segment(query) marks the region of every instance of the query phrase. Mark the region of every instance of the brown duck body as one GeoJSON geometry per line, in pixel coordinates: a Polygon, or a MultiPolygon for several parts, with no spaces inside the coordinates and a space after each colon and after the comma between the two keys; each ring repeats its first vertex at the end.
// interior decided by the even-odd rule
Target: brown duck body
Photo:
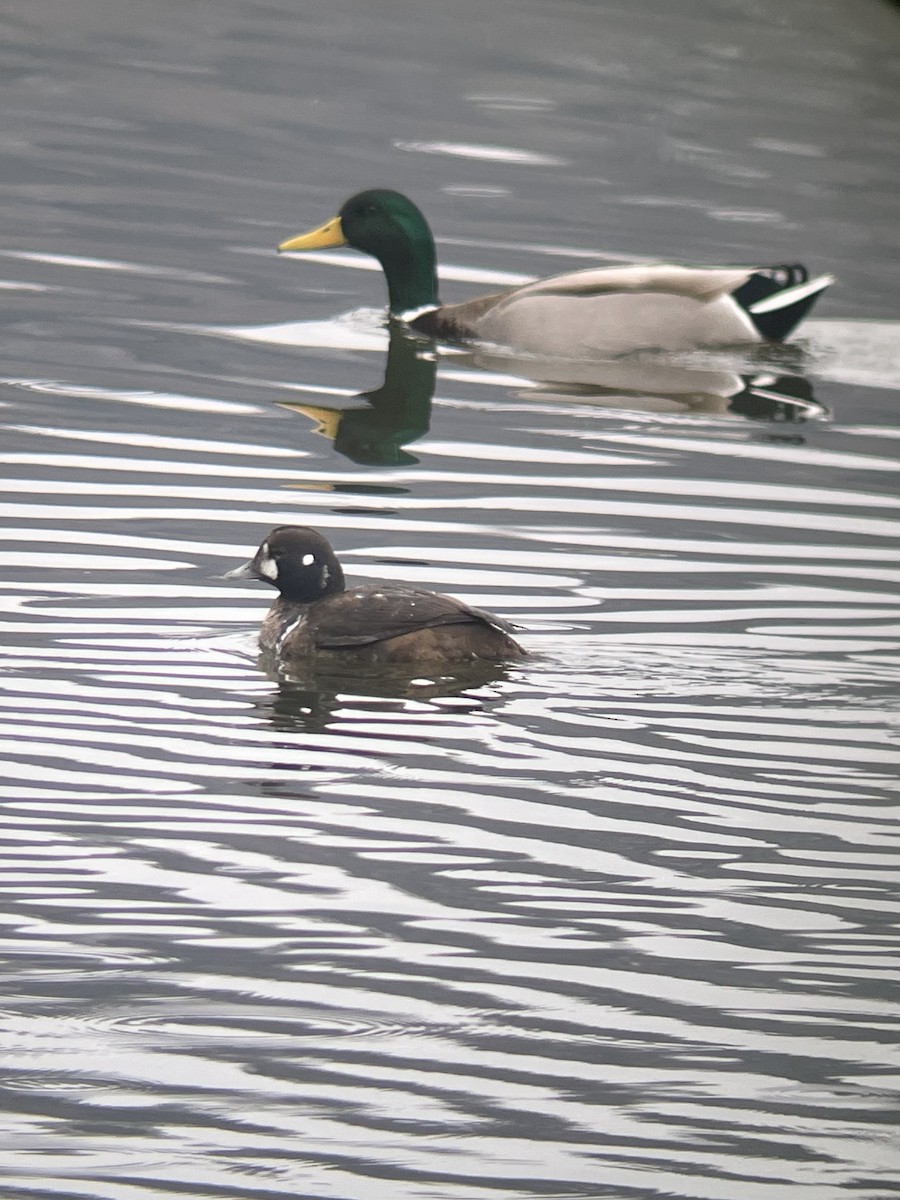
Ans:
{"type": "Polygon", "coordinates": [[[510,627],[498,618],[452,597],[415,588],[385,583],[358,586],[309,604],[298,604],[278,597],[264,620],[260,635],[260,649],[285,660],[326,657],[334,661],[354,661],[364,664],[391,664],[444,661],[500,660],[524,656],[524,650],[512,639],[510,627]]]}
{"type": "Polygon", "coordinates": [[[507,622],[458,599],[405,584],[376,583],[346,588],[341,567],[329,543],[318,533],[305,527],[283,526],[272,530],[250,562],[228,574],[230,578],[256,578],[276,586],[280,593],[263,622],[259,646],[264,653],[285,662],[314,659],[359,665],[457,663],[507,660],[526,656],[507,622]]]}

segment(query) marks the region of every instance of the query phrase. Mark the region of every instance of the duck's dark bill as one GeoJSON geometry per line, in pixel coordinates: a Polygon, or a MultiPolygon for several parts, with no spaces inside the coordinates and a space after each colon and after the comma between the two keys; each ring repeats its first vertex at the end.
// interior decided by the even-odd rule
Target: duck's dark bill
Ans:
{"type": "Polygon", "coordinates": [[[253,559],[246,563],[226,573],[222,578],[227,579],[256,579],[257,575],[253,565],[253,559]]]}
{"type": "Polygon", "coordinates": [[[281,243],[278,248],[279,252],[292,251],[299,251],[339,247],[347,244],[347,240],[344,234],[340,218],[336,216],[320,227],[308,233],[296,236],[281,243]]]}

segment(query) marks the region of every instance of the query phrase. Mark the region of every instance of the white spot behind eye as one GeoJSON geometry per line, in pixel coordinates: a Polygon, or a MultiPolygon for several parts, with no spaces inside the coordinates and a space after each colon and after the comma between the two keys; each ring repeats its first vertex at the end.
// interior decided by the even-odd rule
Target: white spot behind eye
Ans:
{"type": "Polygon", "coordinates": [[[272,581],[278,580],[278,567],[276,562],[271,556],[264,556],[259,563],[259,573],[272,581]]]}
{"type": "Polygon", "coordinates": [[[307,567],[313,565],[315,561],[315,556],[309,552],[308,554],[304,555],[302,560],[302,564],[307,567]]]}

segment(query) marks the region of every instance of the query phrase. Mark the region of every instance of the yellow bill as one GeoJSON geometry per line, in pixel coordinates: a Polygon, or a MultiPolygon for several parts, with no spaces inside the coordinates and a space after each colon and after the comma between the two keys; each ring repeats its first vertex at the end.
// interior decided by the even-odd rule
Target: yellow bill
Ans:
{"type": "Polygon", "coordinates": [[[315,424],[314,433],[328,438],[332,441],[336,439],[343,414],[340,410],[335,410],[287,402],[276,402],[279,407],[301,414],[311,419],[315,424]]]}
{"type": "Polygon", "coordinates": [[[278,246],[279,252],[290,251],[301,251],[317,249],[324,249],[342,246],[348,244],[343,232],[340,217],[336,216],[320,227],[310,232],[296,236],[285,241],[278,246]]]}

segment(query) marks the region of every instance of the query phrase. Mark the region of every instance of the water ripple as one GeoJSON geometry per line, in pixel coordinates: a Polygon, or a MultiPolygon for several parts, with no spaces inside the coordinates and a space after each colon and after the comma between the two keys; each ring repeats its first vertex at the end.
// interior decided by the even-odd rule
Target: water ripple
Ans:
{"type": "Polygon", "coordinates": [[[13,1200],[154,1200],[163,1195],[269,1200],[518,1200],[540,1196],[707,1200],[880,1200],[897,1190],[898,760],[897,334],[889,262],[893,128],[876,25],[805,19],[776,39],[760,13],[674,14],[636,22],[628,5],[606,6],[603,46],[576,5],[471,22],[436,7],[340,19],[313,4],[301,31],[289,5],[229,13],[189,6],[101,30],[91,7],[50,3],[7,24],[5,254],[17,303],[5,327],[0,558],[0,908],[3,1194],[13,1200]],[[273,249],[302,213],[326,215],[343,194],[400,170],[435,217],[448,300],[590,259],[719,254],[772,262],[801,245],[842,280],[792,347],[597,364],[429,350],[389,335],[381,308],[358,308],[360,280],[381,304],[377,262],[342,250],[279,263],[273,249]],[[329,534],[349,574],[445,589],[517,621],[529,659],[474,669],[422,666],[415,677],[299,664],[271,675],[256,659],[256,632],[273,592],[223,579],[276,523],[311,523],[329,534]],[[802,237],[771,217],[808,213],[802,237]]]}

